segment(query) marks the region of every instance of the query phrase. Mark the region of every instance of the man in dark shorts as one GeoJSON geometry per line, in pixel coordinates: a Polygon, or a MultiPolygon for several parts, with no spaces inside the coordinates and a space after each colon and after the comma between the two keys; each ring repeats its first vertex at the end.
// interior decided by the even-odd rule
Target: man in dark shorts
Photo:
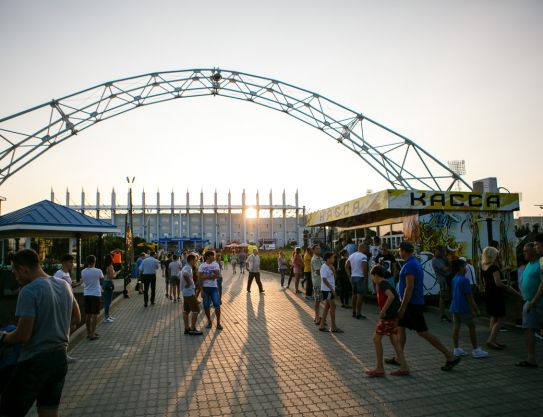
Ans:
{"type": "Polygon", "coordinates": [[[0,407],[0,416],[25,416],[36,401],[39,416],[57,416],[67,368],[66,350],[68,343],[70,331],[81,319],[79,308],[70,287],[65,281],[48,276],[40,266],[37,253],[30,249],[23,249],[16,253],[12,259],[13,272],[22,288],[18,297],[16,311],[18,322],[16,330],[9,333],[0,332],[0,344],[23,344],[17,364],[1,396],[0,407]]]}
{"type": "MultiPolygon", "coordinates": [[[[423,286],[424,272],[418,260],[414,255],[414,248],[412,244],[408,242],[401,242],[399,251],[401,258],[406,261],[400,272],[399,289],[399,294],[402,299],[398,315],[400,319],[398,325],[400,343],[405,353],[406,335],[405,329],[415,330],[419,336],[427,340],[430,344],[444,355],[446,359],[446,364],[440,368],[444,371],[451,371],[460,361],[460,357],[455,357],[452,352],[447,349],[436,336],[429,332],[423,313],[424,309],[424,295],[423,286]]],[[[384,360],[389,364],[399,365],[399,362],[394,358],[384,360]]]]}
{"type": "Polygon", "coordinates": [[[196,265],[196,257],[193,253],[187,256],[187,263],[182,270],[181,286],[183,297],[183,308],[184,306],[183,318],[185,327],[184,334],[197,335],[202,335],[203,333],[195,327],[200,309],[199,304],[197,300],[195,291],[196,287],[193,277],[193,269],[196,265]]]}
{"type": "Polygon", "coordinates": [[[84,286],[84,296],[85,318],[87,332],[87,338],[92,341],[98,338],[96,334],[96,328],[101,305],[101,284],[104,280],[104,276],[101,270],[95,267],[96,263],[96,257],[90,254],[87,259],[87,268],[82,270],[81,275],[84,286]]]}

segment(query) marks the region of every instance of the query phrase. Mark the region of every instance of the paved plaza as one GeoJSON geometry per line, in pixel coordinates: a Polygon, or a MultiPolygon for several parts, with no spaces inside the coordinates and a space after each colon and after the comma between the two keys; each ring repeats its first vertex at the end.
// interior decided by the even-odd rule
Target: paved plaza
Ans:
{"type": "MultiPolygon", "coordinates": [[[[244,288],[247,276],[233,275],[231,270],[224,272],[223,319],[224,331],[204,330],[204,337],[183,335],[182,306],[165,299],[163,279],[158,279],[156,305],[144,309],[142,296],[131,292],[131,299],[122,299],[113,306],[112,313],[117,319],[113,324],[99,324],[100,339],[93,341],[83,340],[73,346],[70,354],[79,360],[70,366],[64,390],[61,411],[62,416],[287,416],[418,416],[429,415],[452,416],[543,415],[543,369],[519,369],[512,365],[523,357],[523,341],[518,331],[501,333],[501,341],[509,346],[504,352],[491,352],[491,358],[478,360],[466,356],[450,374],[440,371],[444,358],[413,333],[408,335],[407,357],[413,376],[372,379],[365,377],[364,369],[374,366],[374,350],[371,338],[377,318],[375,303],[366,306],[367,321],[352,319],[350,310],[338,308],[338,326],[345,330],[344,334],[321,333],[312,322],[312,305],[291,291],[280,291],[277,274],[262,273],[266,294],[260,296],[255,285],[249,295],[244,288]]],[[[450,346],[451,325],[440,322],[436,313],[430,311],[426,316],[431,330],[450,346]]],[[[462,329],[461,346],[469,348],[467,329],[462,329]]],[[[487,331],[482,321],[478,329],[479,338],[483,341],[487,331]]],[[[392,348],[385,339],[385,357],[391,356],[392,348]]],[[[538,342],[539,359],[541,363],[543,346],[538,342]]],[[[199,323],[204,329],[205,320],[202,312],[199,323]]]]}

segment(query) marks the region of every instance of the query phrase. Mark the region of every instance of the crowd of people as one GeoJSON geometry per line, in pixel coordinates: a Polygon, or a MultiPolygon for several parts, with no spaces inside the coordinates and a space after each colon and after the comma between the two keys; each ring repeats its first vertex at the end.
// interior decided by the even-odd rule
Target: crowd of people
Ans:
{"type": "Polygon", "coordinates": [[[484,302],[489,320],[488,338],[485,343],[486,348],[499,351],[507,347],[496,340],[506,318],[505,296],[509,295],[522,303],[522,326],[524,330],[527,354],[526,359],[515,363],[517,367],[532,368],[537,367],[535,352],[535,339],[543,330],[543,234],[539,234],[534,241],[524,245],[524,265],[518,274],[518,291],[506,282],[503,272],[508,269],[503,265],[498,242],[493,242],[482,251],[480,268],[481,282],[477,281],[475,268],[463,258],[449,257],[446,248],[437,246],[432,263],[439,289],[439,307],[440,317],[443,322],[452,323],[452,349],[448,349],[437,337],[430,332],[424,317],[424,271],[411,243],[401,242],[398,253],[402,263],[392,254],[388,245],[377,238],[367,239],[357,246],[350,240],[345,246],[339,244],[336,253],[328,252],[322,258],[319,244],[306,248],[303,257],[301,248],[295,248],[289,262],[281,251],[277,259],[278,270],[282,289],[289,289],[293,277],[295,294],[301,294],[300,285],[305,288],[305,299],[314,300],[314,321],[321,331],[326,331],[326,319],[329,311],[331,321],[330,332],[343,332],[335,323],[335,305],[336,293],[342,308],[352,308],[352,318],[360,320],[367,319],[362,312],[365,297],[371,292],[377,295],[380,318],[373,337],[377,359],[376,367],[367,371],[368,377],[384,376],[383,362],[400,367],[391,375],[404,376],[410,373],[403,353],[406,343],[406,329],[413,330],[443,355],[446,361],[441,370],[451,371],[467,353],[460,345],[460,331],[463,324],[468,328],[472,357],[479,359],[488,357],[489,353],[482,348],[477,339],[475,319],[480,313],[475,297],[484,288],[484,302]],[[381,338],[388,335],[395,350],[395,357],[384,360],[381,338]],[[319,311],[324,300],[324,308],[322,316],[319,311]],[[288,282],[285,277],[290,269],[288,282]],[[452,315],[452,320],[447,313],[448,309],[452,315]]]}
{"type": "MultiPolygon", "coordinates": [[[[332,252],[321,253],[320,245],[316,244],[306,249],[303,257],[301,248],[294,249],[290,260],[280,251],[277,261],[281,289],[287,291],[294,277],[294,292],[301,295],[304,288],[306,299],[314,302],[314,322],[320,332],[343,333],[336,323],[336,298],[342,307],[352,309],[352,319],[365,320],[363,312],[365,298],[373,291],[377,296],[379,316],[373,335],[377,366],[366,371],[367,377],[381,377],[385,375],[384,363],[398,367],[390,375],[407,376],[410,372],[405,353],[407,341],[406,330],[413,330],[444,356],[445,362],[441,369],[450,372],[466,353],[460,345],[460,331],[463,323],[467,328],[474,358],[484,358],[489,356],[478,343],[474,320],[479,313],[474,296],[473,274],[464,258],[448,259],[440,248],[436,249],[435,268],[441,289],[440,315],[443,321],[449,322],[446,303],[452,316],[452,349],[448,349],[440,339],[430,332],[424,316],[424,271],[417,257],[412,243],[405,241],[399,245],[400,266],[386,244],[376,240],[355,245],[352,241],[332,252]],[[395,355],[384,359],[382,339],[389,336],[395,355]]],[[[0,415],[25,415],[35,401],[40,415],[57,415],[68,362],[67,348],[70,334],[81,322],[81,314],[72,290],[70,274],[74,261],[70,254],[62,258],[62,268],[52,277],[43,271],[37,253],[30,249],[22,249],[11,258],[13,272],[21,286],[16,309],[17,327],[0,333],[0,348],[19,346],[18,359],[0,398],[0,415]]],[[[143,297],[144,309],[155,304],[157,271],[162,269],[166,285],[166,299],[174,303],[183,303],[183,317],[186,335],[200,336],[204,333],[196,327],[202,305],[207,321],[207,329],[213,329],[211,306],[215,313],[215,328],[221,331],[222,276],[230,263],[234,274],[239,265],[240,276],[247,270],[247,293],[251,292],[252,281],[256,281],[260,295],[265,293],[260,277],[260,256],[256,249],[248,256],[243,252],[227,255],[208,250],[167,255],[162,263],[155,252],[143,253],[137,259],[139,289],[143,297]]],[[[486,310],[490,318],[489,333],[485,346],[496,351],[507,348],[496,340],[506,317],[505,295],[509,294],[523,301],[522,316],[527,356],[515,365],[525,368],[536,368],[535,336],[543,327],[543,234],[539,234],[534,241],[524,246],[525,267],[519,277],[519,292],[504,283],[500,249],[490,246],[483,250],[481,264],[486,310]]],[[[99,337],[96,330],[102,304],[104,311],[104,324],[109,325],[116,319],[109,314],[115,279],[120,271],[110,253],[103,261],[101,269],[96,267],[96,257],[89,256],[81,273],[87,338],[92,341],[99,337]]]]}

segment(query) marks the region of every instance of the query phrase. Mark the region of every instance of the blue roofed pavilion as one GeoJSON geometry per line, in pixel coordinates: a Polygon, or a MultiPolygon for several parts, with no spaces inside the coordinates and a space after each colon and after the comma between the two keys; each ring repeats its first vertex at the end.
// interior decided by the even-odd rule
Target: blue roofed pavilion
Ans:
{"type": "Polygon", "coordinates": [[[103,220],[93,218],[69,208],[55,203],[48,200],[44,200],[7,214],[0,217],[0,238],[29,237],[47,237],[51,238],[58,237],[82,237],[86,235],[93,235],[107,233],[120,233],[119,228],[103,220]]]}

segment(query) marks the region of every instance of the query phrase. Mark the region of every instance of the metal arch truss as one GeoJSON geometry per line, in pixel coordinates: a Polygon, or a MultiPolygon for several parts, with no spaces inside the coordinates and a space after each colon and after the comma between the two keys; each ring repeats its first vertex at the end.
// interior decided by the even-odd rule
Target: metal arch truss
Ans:
{"type": "Polygon", "coordinates": [[[358,112],[352,110],[318,94],[280,81],[235,71],[214,68],[210,69],[192,69],[151,73],[107,82],[0,119],[0,186],[10,177],[47,151],[71,137],[98,123],[137,108],[165,101],[199,96],[221,96],[255,103],[284,113],[320,130],[361,158],[394,188],[438,190],[451,190],[456,183],[462,183],[470,190],[470,185],[460,176],[411,140],[358,112]]]}

